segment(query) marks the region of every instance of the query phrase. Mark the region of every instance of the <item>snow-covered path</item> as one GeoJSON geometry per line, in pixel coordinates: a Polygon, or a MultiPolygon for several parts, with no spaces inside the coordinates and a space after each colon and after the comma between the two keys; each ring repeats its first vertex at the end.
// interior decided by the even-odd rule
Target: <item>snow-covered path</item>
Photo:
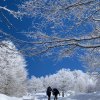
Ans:
{"type": "MultiPolygon", "coordinates": [[[[60,97],[59,96],[58,100],[100,100],[100,93],[90,93],[86,94],[79,94],[74,96],[60,97]]],[[[47,100],[47,96],[43,93],[39,94],[41,93],[37,93],[35,96],[35,100],[47,100]]],[[[54,100],[53,96],[52,95],[51,100],[54,100]]]]}
{"type": "MultiPolygon", "coordinates": [[[[44,94],[46,93],[37,93],[35,96],[35,100],[48,100],[46,95],[44,94]]],[[[65,97],[63,99],[62,97],[58,97],[58,100],[73,100],[65,97]]],[[[54,97],[52,95],[51,100],[54,100],[54,97]]]]}
{"type": "MultiPolygon", "coordinates": [[[[87,93],[82,94],[78,94],[76,95],[63,97],[59,97],[58,100],[100,100],[100,92],[96,93],[89,93],[85,94],[87,93]]],[[[48,100],[46,95],[44,94],[46,93],[37,93],[35,94],[30,96],[28,95],[21,98],[11,97],[7,96],[3,94],[0,94],[0,100],[48,100]]],[[[54,98],[52,95],[51,100],[54,100],[54,98]]]]}

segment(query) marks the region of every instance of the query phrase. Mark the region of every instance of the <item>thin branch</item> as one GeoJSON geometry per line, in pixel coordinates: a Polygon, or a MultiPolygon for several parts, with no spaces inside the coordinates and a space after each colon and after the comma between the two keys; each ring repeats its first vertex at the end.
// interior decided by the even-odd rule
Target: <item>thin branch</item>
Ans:
{"type": "Polygon", "coordinates": [[[15,28],[8,19],[3,13],[1,10],[0,12],[3,17],[3,20],[2,20],[8,27],[9,28],[15,28]]]}
{"type": "Polygon", "coordinates": [[[0,6],[0,10],[4,10],[8,12],[8,13],[12,15],[16,18],[20,17],[18,16],[20,15],[24,15],[26,13],[22,13],[18,11],[18,12],[11,10],[5,7],[0,6]]]}
{"type": "Polygon", "coordinates": [[[96,1],[94,0],[90,1],[81,3],[80,2],[69,6],[64,8],[66,10],[74,7],[78,7],[83,5],[87,5],[92,3],[96,1]]]}

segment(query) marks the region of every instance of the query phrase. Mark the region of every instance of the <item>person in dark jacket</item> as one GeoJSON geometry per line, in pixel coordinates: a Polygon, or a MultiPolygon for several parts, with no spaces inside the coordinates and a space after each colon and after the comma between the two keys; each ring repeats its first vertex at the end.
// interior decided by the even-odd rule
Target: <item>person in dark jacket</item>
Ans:
{"type": "Polygon", "coordinates": [[[47,89],[46,93],[48,97],[48,100],[50,100],[52,88],[49,86],[47,89]]]}
{"type": "Polygon", "coordinates": [[[60,96],[60,92],[57,90],[59,89],[54,88],[52,91],[52,92],[54,96],[54,100],[55,100],[59,99],[56,97],[58,97],[58,93],[60,96]]]}

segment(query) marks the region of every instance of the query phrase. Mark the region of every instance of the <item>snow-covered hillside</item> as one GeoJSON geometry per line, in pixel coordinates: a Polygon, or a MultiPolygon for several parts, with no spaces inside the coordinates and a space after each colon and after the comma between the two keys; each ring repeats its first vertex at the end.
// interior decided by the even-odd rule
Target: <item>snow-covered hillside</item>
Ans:
{"type": "MultiPolygon", "coordinates": [[[[61,96],[57,99],[60,100],[100,100],[100,92],[96,93],[89,93],[85,94],[87,93],[81,94],[83,93],[71,96],[73,95],[70,96],[62,97],[61,96]]],[[[0,100],[47,100],[47,95],[46,97],[45,93],[36,93],[35,95],[27,96],[21,97],[23,98],[9,97],[3,94],[0,94],[0,100]]],[[[54,100],[52,95],[51,100],[54,100]]]]}

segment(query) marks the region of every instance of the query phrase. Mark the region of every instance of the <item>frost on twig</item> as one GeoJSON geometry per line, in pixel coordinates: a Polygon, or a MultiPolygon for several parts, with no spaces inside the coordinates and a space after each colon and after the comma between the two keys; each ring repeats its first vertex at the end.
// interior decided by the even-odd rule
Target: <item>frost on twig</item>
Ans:
{"type": "Polygon", "coordinates": [[[8,12],[8,13],[12,15],[16,18],[18,19],[18,17],[20,17],[26,13],[22,13],[18,11],[17,12],[9,9],[6,7],[4,7],[0,6],[0,11],[4,10],[8,12]]]}
{"type": "Polygon", "coordinates": [[[66,57],[71,55],[69,54],[73,54],[77,49],[97,49],[95,48],[100,49],[100,25],[99,21],[100,11],[100,4],[99,0],[71,0],[28,0],[30,1],[26,1],[19,5],[18,6],[18,10],[17,12],[9,9],[5,7],[1,7],[0,5],[0,9],[7,11],[10,14],[17,18],[25,16],[29,18],[32,18],[32,25],[31,30],[28,31],[24,30],[24,32],[18,32],[25,35],[27,39],[25,40],[19,39],[13,36],[11,36],[5,35],[14,42],[20,49],[19,51],[29,56],[34,56],[40,54],[46,54],[48,51],[48,54],[52,54],[55,53],[63,57],[65,56],[66,57]]]}

